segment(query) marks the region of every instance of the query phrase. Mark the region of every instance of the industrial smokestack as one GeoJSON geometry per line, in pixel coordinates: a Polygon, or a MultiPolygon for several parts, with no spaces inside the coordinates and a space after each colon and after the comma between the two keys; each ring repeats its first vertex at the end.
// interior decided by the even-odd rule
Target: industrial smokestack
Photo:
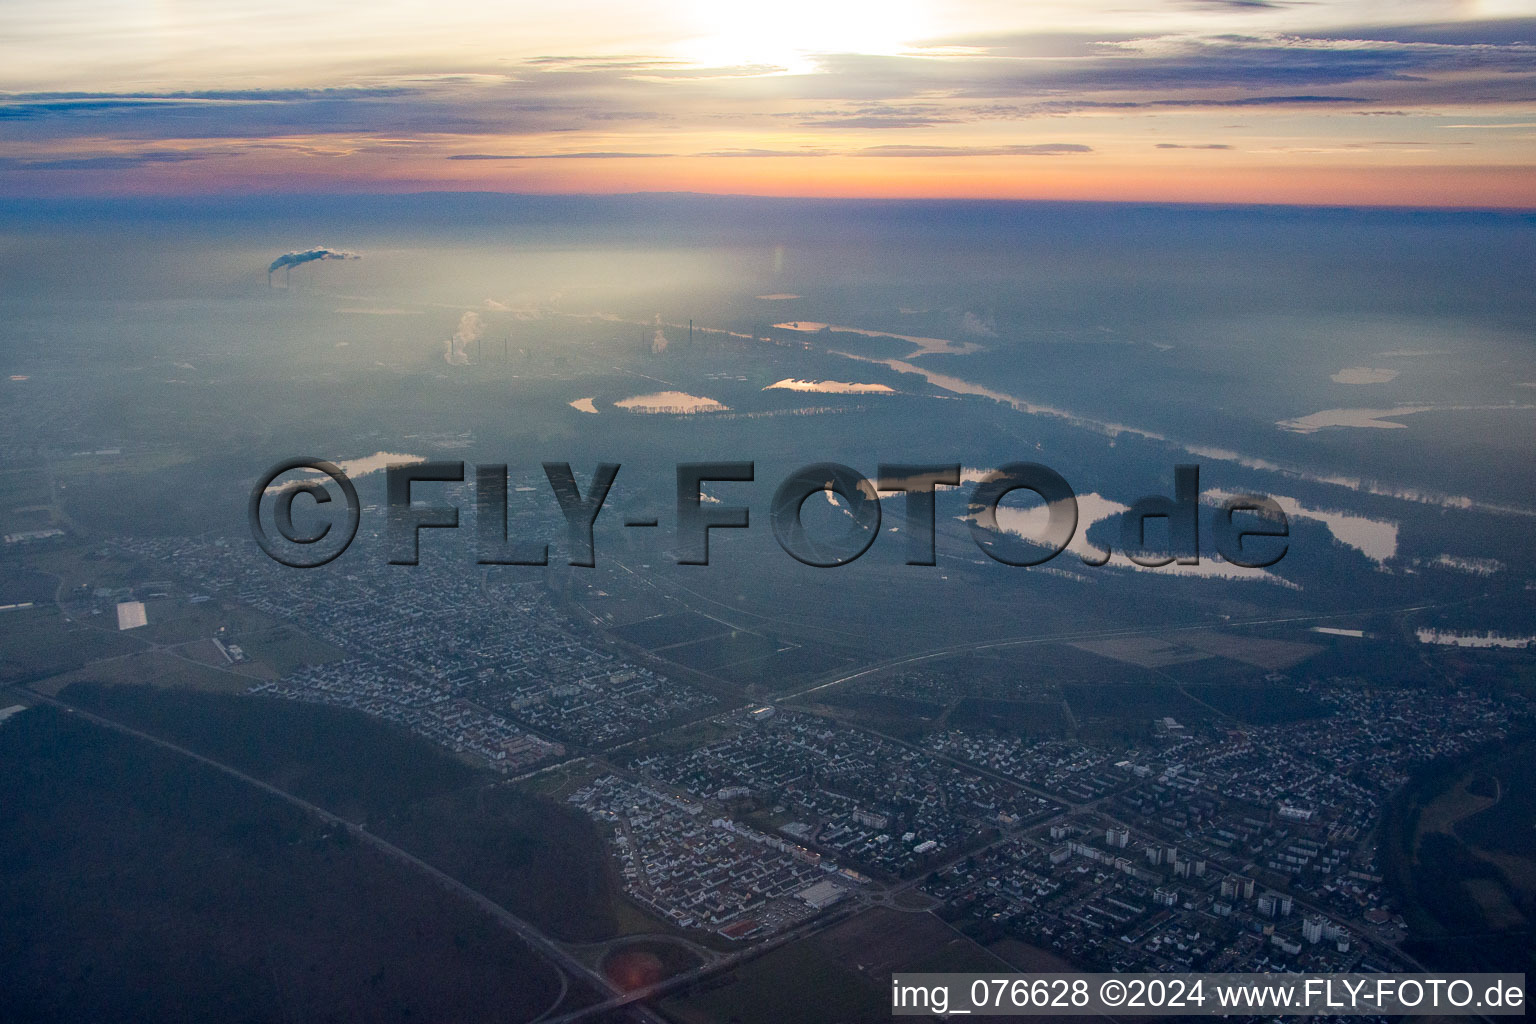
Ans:
{"type": "Polygon", "coordinates": [[[467,310],[460,319],[458,328],[451,338],[445,342],[444,360],[452,365],[468,365],[470,361],[467,354],[469,344],[478,342],[483,332],[483,325],[477,312],[467,310]]]}
{"type": "Polygon", "coordinates": [[[664,353],[668,347],[668,340],[666,336],[658,313],[655,319],[655,328],[650,341],[650,350],[652,354],[657,355],[664,353]]]}

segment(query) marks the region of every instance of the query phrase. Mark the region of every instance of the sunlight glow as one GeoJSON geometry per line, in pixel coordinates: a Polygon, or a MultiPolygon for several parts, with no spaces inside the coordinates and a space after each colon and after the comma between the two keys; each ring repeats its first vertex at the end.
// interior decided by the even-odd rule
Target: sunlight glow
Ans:
{"type": "Polygon", "coordinates": [[[919,0],[787,0],[772,4],[725,4],[703,0],[693,0],[689,24],[698,26],[698,34],[679,45],[679,56],[705,67],[737,67],[766,66],[797,74],[815,70],[815,55],[836,54],[889,55],[903,52],[924,36],[932,27],[919,0]]]}

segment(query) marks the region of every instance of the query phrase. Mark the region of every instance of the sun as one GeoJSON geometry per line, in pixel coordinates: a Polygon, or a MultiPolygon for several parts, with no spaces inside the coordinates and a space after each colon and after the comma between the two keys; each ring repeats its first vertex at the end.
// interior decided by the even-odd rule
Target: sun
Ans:
{"type": "Polygon", "coordinates": [[[772,3],[694,1],[688,22],[698,29],[681,47],[684,58],[705,67],[770,67],[795,74],[814,70],[817,54],[898,54],[908,49],[925,34],[920,0],[778,0],[772,3]]]}

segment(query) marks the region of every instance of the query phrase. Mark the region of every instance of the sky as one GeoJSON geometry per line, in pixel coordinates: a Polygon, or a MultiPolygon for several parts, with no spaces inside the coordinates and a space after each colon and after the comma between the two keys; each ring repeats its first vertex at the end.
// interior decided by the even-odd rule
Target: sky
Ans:
{"type": "Polygon", "coordinates": [[[1004,198],[1536,208],[1536,0],[1082,0],[777,0],[771,2],[576,0],[564,4],[161,0],[5,0],[0,18],[0,196],[56,196],[479,191],[534,193],[698,192],[787,196],[1004,198]]]}

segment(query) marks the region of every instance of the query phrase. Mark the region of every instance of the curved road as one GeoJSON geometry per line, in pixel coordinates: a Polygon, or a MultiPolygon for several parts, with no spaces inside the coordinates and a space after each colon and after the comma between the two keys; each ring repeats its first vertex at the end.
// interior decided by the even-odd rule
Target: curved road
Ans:
{"type": "Polygon", "coordinates": [[[26,692],[37,700],[78,716],[97,725],[135,737],[215,769],[315,815],[327,823],[345,829],[380,852],[422,873],[491,916],[549,962],[560,979],[560,992],[555,1002],[533,1021],[544,1020],[557,1009],[568,993],[572,976],[580,977],[610,998],[604,1004],[629,1007],[651,1024],[665,1023],[646,1007],[633,1005],[608,979],[575,958],[533,926],[483,894],[405,850],[319,806],[228,765],[166,740],[73,706],[68,703],[27,688],[26,692]]]}

